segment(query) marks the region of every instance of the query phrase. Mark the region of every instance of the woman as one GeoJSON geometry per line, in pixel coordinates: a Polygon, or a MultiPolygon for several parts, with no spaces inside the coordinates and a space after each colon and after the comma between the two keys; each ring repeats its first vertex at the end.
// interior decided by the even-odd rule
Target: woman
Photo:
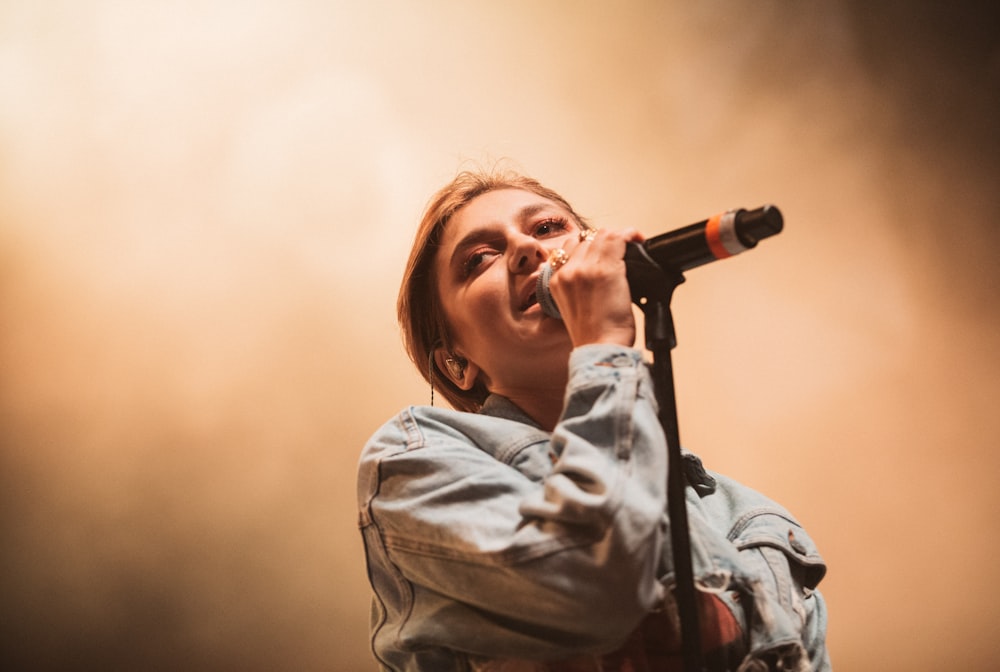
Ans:
{"type": "MultiPolygon", "coordinates": [[[[431,406],[409,407],[377,431],[363,450],[359,468],[360,521],[373,591],[372,647],[385,670],[681,670],[666,494],[667,451],[646,363],[634,347],[636,329],[623,259],[627,243],[643,239],[637,231],[592,230],[562,197],[528,177],[506,172],[465,172],[436,194],[423,217],[401,286],[398,309],[408,354],[435,391],[439,390],[456,410],[431,406]],[[550,290],[563,319],[545,316],[534,293],[541,266],[552,261],[550,290]]],[[[724,477],[706,472],[694,456],[686,455],[688,514],[705,658],[717,669],[829,670],[825,641],[825,606],[816,586],[826,569],[810,538],[787,511],[759,494],[724,477]]]]}

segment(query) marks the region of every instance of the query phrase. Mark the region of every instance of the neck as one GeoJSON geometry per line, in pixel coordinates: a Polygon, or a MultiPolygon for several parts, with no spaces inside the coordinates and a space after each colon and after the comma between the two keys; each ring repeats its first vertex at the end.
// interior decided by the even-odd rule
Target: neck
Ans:
{"type": "Polygon", "coordinates": [[[490,375],[485,367],[481,372],[481,379],[487,389],[510,400],[542,428],[551,432],[561,416],[569,375],[568,366],[569,350],[564,357],[555,355],[552,349],[548,349],[543,357],[527,358],[515,365],[490,368],[501,371],[503,375],[490,375]]]}
{"type": "Polygon", "coordinates": [[[553,431],[562,413],[565,384],[561,386],[546,388],[533,387],[529,389],[522,389],[492,390],[496,393],[507,398],[519,408],[542,428],[549,432],[553,431]]]}

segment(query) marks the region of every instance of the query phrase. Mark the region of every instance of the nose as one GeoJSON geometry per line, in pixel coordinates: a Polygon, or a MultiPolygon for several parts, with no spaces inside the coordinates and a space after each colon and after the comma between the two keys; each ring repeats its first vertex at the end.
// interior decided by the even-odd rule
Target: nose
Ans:
{"type": "Polygon", "coordinates": [[[508,264],[510,273],[531,273],[548,257],[540,241],[532,236],[519,234],[511,243],[508,264]]]}

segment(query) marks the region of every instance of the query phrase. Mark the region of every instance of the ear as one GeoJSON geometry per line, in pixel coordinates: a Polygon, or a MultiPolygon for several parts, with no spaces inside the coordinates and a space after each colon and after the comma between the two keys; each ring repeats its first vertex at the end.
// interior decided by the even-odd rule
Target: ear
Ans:
{"type": "Polygon", "coordinates": [[[437,348],[434,353],[434,359],[438,369],[452,382],[461,389],[466,391],[472,389],[478,377],[480,368],[457,353],[449,353],[443,348],[437,348]]]}

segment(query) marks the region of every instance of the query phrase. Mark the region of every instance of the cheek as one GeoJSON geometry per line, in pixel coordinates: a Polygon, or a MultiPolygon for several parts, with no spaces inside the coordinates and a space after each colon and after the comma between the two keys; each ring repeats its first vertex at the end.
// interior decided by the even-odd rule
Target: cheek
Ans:
{"type": "Polygon", "coordinates": [[[494,321],[501,318],[509,302],[507,287],[507,274],[490,268],[491,273],[485,274],[470,290],[467,301],[470,314],[474,315],[477,321],[494,321]]]}
{"type": "Polygon", "coordinates": [[[494,281],[487,277],[482,277],[470,285],[452,292],[446,297],[442,297],[445,318],[451,330],[452,337],[457,341],[473,336],[478,337],[496,326],[497,322],[501,317],[506,300],[502,284],[494,281]]]}
{"type": "Polygon", "coordinates": [[[446,312],[449,322],[453,329],[456,337],[468,332],[476,330],[479,325],[495,316],[495,305],[491,296],[471,291],[456,296],[446,312]]]}
{"type": "Polygon", "coordinates": [[[463,335],[467,335],[470,329],[476,322],[474,315],[477,303],[474,295],[467,291],[460,290],[443,293],[446,294],[441,297],[441,305],[444,321],[451,339],[456,345],[463,340],[463,335]]]}

